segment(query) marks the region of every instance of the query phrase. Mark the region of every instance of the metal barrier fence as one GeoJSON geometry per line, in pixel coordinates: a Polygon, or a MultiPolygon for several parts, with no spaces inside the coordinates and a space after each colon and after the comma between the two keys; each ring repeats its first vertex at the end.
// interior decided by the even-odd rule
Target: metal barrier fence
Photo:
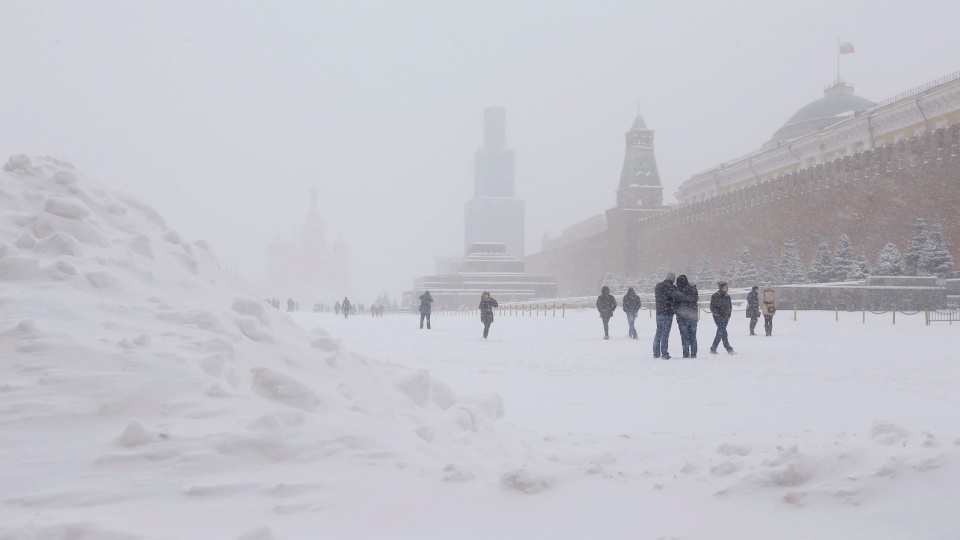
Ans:
{"type": "MultiPolygon", "coordinates": [[[[565,303],[521,304],[501,304],[495,311],[501,316],[536,317],[556,317],[559,310],[560,318],[565,318],[566,309],[575,309],[579,311],[585,309],[596,309],[595,305],[590,302],[577,302],[569,305],[565,303]]],[[[835,310],[835,320],[839,322],[839,313],[842,311],[846,313],[861,313],[862,322],[866,324],[866,314],[881,315],[888,313],[892,314],[891,321],[895,325],[898,312],[901,316],[911,316],[924,314],[926,326],[933,322],[960,322],[960,308],[931,309],[927,308],[913,311],[899,310],[895,307],[890,310],[875,311],[864,308],[857,310],[840,309],[836,305],[835,310]]],[[[479,315],[479,307],[462,307],[457,309],[433,310],[434,315],[475,316],[479,315]]],[[[792,308],[793,321],[798,321],[798,309],[795,304],[792,308]]],[[[698,313],[698,320],[701,313],[711,313],[709,307],[700,306],[698,313]]],[[[652,318],[655,311],[653,306],[647,305],[648,318],[652,318]]],[[[745,309],[734,309],[733,312],[745,312],[745,309]]],[[[784,311],[781,307],[778,312],[784,311]]]]}

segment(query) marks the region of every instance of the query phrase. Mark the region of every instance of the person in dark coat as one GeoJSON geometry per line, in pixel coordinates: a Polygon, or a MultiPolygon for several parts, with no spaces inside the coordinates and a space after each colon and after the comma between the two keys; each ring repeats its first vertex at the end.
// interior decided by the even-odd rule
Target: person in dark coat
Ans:
{"type": "Polygon", "coordinates": [[[346,320],[347,317],[348,318],[349,313],[352,307],[352,306],[347,297],[346,296],[341,304],[341,310],[346,320]]]}
{"type": "Polygon", "coordinates": [[[668,351],[669,334],[672,326],[676,296],[675,276],[674,272],[668,272],[664,281],[657,284],[655,288],[656,316],[656,332],[653,344],[653,358],[662,358],[667,361],[671,358],[668,351]]]}
{"type": "Polygon", "coordinates": [[[484,291],[481,296],[481,300],[479,305],[479,309],[481,316],[481,320],[484,325],[483,337],[486,339],[488,336],[489,328],[493,321],[494,317],[493,310],[499,307],[498,302],[491,296],[489,292],[484,291]]]}
{"type": "Polygon", "coordinates": [[[424,321],[426,318],[426,328],[431,330],[431,324],[430,319],[433,299],[429,291],[424,291],[426,292],[419,296],[420,302],[419,310],[420,314],[420,329],[424,329],[424,321]]]}
{"type": "Polygon", "coordinates": [[[759,309],[760,305],[759,300],[758,286],[754,285],[747,297],[747,302],[746,317],[750,319],[749,328],[749,335],[753,336],[756,335],[754,331],[761,313],[759,309]]]}
{"type": "Polygon", "coordinates": [[[736,354],[728,340],[727,326],[732,313],[732,304],[731,299],[727,292],[729,287],[725,281],[718,282],[719,290],[712,295],[711,300],[710,309],[717,327],[717,332],[710,350],[711,354],[717,354],[717,346],[722,341],[725,348],[730,355],[736,354]]]}
{"type": "Polygon", "coordinates": [[[287,311],[289,312],[293,312],[294,310],[295,303],[293,299],[292,298],[288,298],[287,305],[287,311]]]}
{"type": "Polygon", "coordinates": [[[628,323],[628,328],[629,334],[632,339],[639,339],[635,327],[635,323],[641,304],[640,298],[631,286],[622,300],[622,308],[626,315],[628,323]]]}
{"type": "Polygon", "coordinates": [[[334,305],[334,310],[336,315],[338,315],[340,314],[341,306],[340,302],[338,301],[336,301],[334,305]]]}
{"type": "Polygon", "coordinates": [[[678,327],[681,337],[683,353],[683,358],[696,358],[698,349],[697,338],[697,327],[699,316],[699,295],[696,285],[690,284],[686,276],[682,275],[677,278],[677,300],[675,308],[678,327]]]}
{"type": "Polygon", "coordinates": [[[600,295],[597,300],[596,305],[603,323],[604,333],[604,339],[609,340],[609,321],[617,307],[616,299],[610,294],[610,290],[608,286],[602,286],[600,295]]]}

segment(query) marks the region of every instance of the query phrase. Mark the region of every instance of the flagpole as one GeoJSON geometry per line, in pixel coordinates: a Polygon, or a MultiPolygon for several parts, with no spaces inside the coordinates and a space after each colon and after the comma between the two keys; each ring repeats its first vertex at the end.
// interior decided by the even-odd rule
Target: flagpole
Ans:
{"type": "Polygon", "coordinates": [[[839,85],[840,81],[840,39],[838,36],[837,41],[837,82],[839,85]]]}

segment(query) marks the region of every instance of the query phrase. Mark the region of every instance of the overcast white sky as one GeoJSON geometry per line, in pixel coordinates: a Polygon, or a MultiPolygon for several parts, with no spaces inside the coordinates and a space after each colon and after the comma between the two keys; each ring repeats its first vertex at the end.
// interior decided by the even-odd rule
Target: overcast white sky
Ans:
{"type": "Polygon", "coordinates": [[[817,98],[836,77],[836,38],[854,43],[856,53],[842,57],[843,76],[863,96],[876,101],[960,69],[960,3],[955,0],[898,2],[841,0],[689,2],[448,2],[54,1],[0,0],[0,160],[14,154],[53,155],[71,161],[84,172],[153,206],[184,236],[211,241],[225,266],[235,265],[251,279],[263,273],[267,246],[277,231],[291,239],[297,235],[308,208],[310,186],[317,184],[328,240],[341,233],[351,248],[355,295],[362,301],[382,288],[397,293],[412,286],[413,277],[433,271],[434,256],[462,254],[464,202],[472,195],[472,154],[482,143],[482,109],[489,105],[506,106],[508,145],[516,150],[518,196],[526,199],[528,252],[539,251],[540,238],[613,206],[623,157],[623,138],[640,104],[649,126],[656,131],[657,158],[669,203],[678,185],[694,173],[757,148],[796,110],[817,98]]]}

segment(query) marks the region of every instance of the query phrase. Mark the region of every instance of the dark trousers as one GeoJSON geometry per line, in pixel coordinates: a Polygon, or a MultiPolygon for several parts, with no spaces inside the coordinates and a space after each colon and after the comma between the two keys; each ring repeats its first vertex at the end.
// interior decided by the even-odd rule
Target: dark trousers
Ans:
{"type": "Polygon", "coordinates": [[[431,313],[429,312],[424,312],[426,313],[421,313],[420,322],[420,328],[423,328],[424,324],[424,320],[426,320],[426,323],[427,329],[431,329],[430,322],[430,317],[431,313]]]}
{"type": "Polygon", "coordinates": [[[727,351],[731,351],[732,348],[728,340],[727,326],[730,319],[718,319],[714,318],[717,328],[717,332],[710,350],[716,351],[718,344],[722,341],[724,346],[727,351]]]}
{"type": "Polygon", "coordinates": [[[489,328],[492,323],[492,321],[483,321],[484,326],[483,337],[486,338],[488,337],[489,328]]]}
{"type": "Polygon", "coordinates": [[[681,337],[683,353],[683,357],[696,356],[698,348],[696,332],[697,332],[697,321],[682,321],[678,319],[678,326],[681,337]]]}
{"type": "Polygon", "coordinates": [[[751,335],[755,333],[755,328],[759,319],[756,317],[751,317],[749,326],[750,332],[751,335]]]}
{"type": "Polygon", "coordinates": [[[673,319],[673,315],[664,315],[656,314],[656,332],[653,344],[653,353],[654,357],[669,356],[668,350],[669,336],[673,319]]]}
{"type": "Polygon", "coordinates": [[[604,330],[604,333],[605,337],[609,337],[609,323],[610,317],[605,317],[601,316],[602,321],[604,330]]]}
{"type": "Polygon", "coordinates": [[[764,319],[766,335],[771,336],[772,334],[772,325],[773,315],[764,315],[764,319]]]}

